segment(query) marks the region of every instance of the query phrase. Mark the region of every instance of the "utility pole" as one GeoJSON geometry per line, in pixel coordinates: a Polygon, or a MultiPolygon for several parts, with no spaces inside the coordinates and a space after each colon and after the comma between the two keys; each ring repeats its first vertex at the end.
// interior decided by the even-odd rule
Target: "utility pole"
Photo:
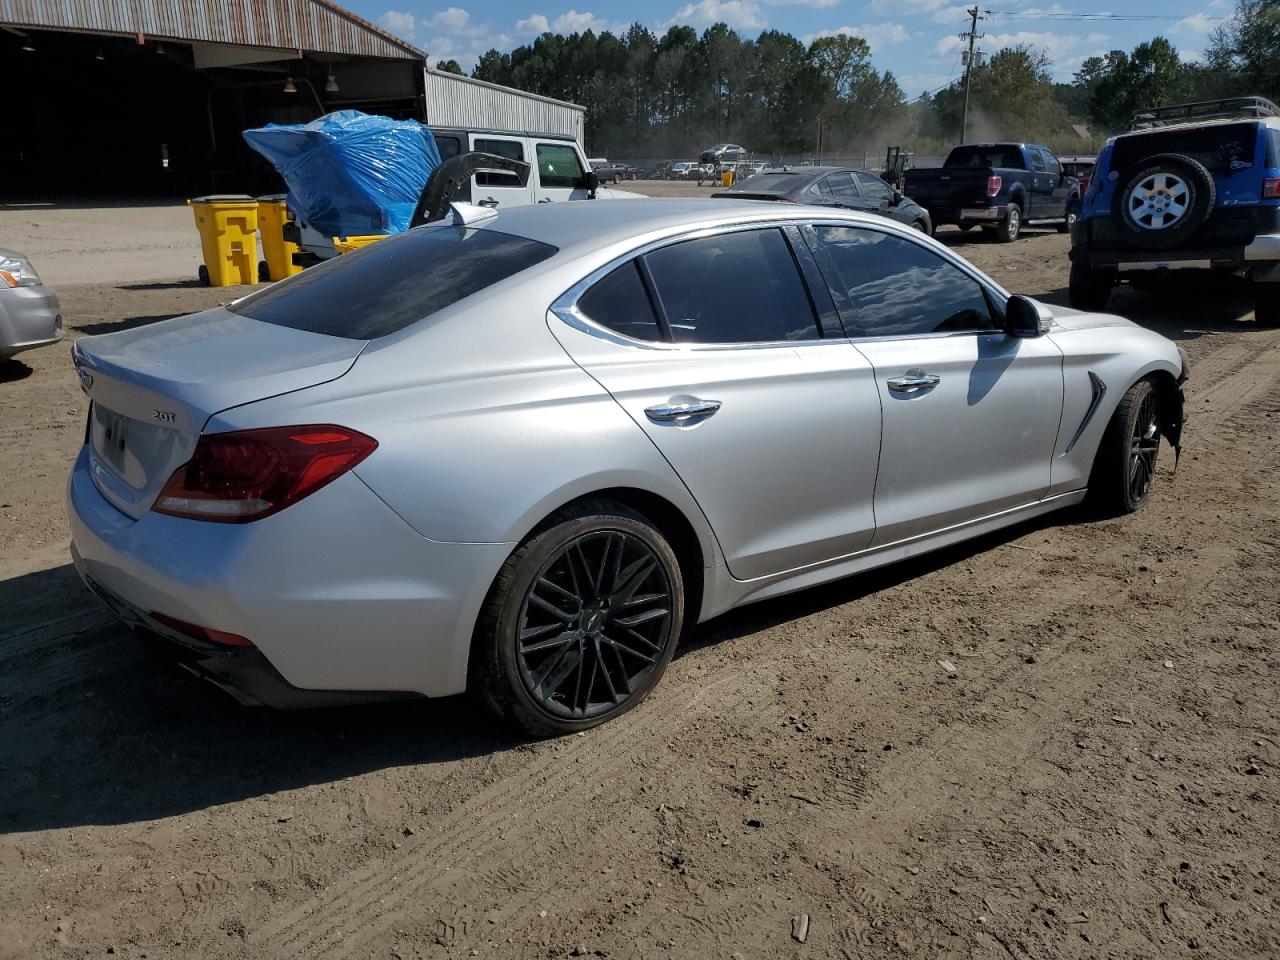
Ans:
{"type": "MultiPolygon", "coordinates": [[[[967,126],[972,72],[979,54],[975,55],[975,41],[983,36],[976,31],[979,20],[986,19],[976,3],[974,7],[966,10],[971,20],[970,30],[959,35],[960,39],[968,41],[968,47],[965,56],[965,85],[963,107],[961,143],[967,141],[967,126]]],[[[986,15],[991,12],[985,11],[986,15]]]]}

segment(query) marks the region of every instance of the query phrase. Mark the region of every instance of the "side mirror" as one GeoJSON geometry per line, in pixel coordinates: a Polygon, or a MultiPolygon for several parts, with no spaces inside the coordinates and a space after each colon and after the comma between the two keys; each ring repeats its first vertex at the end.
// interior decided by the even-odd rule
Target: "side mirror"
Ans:
{"type": "Polygon", "coordinates": [[[1053,314],[1046,306],[1025,296],[1015,295],[1010,297],[1006,304],[1005,313],[1004,332],[1011,337],[1035,337],[1048,333],[1053,320],[1053,314]]]}
{"type": "Polygon", "coordinates": [[[892,202],[894,206],[899,205],[905,198],[904,194],[899,190],[895,188],[893,191],[893,198],[892,202]]]}
{"type": "Polygon", "coordinates": [[[597,173],[593,170],[587,172],[584,179],[586,188],[590,196],[594,198],[600,186],[601,181],[597,173]]]}

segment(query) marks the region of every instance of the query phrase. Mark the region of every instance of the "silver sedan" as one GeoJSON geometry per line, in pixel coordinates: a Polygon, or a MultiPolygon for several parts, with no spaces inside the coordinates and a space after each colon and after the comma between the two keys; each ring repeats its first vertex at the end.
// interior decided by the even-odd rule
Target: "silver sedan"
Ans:
{"type": "Polygon", "coordinates": [[[18,252],[0,248],[0,360],[8,359],[23,351],[58,342],[64,333],[58,298],[52,290],[43,284],[27,257],[18,252]]]}
{"type": "Polygon", "coordinates": [[[453,222],[421,227],[329,262],[220,309],[77,342],[73,359],[92,404],[88,435],[69,482],[73,561],[87,584],[139,632],[166,640],[196,670],[246,701],[282,705],[407,693],[437,697],[475,689],[496,712],[535,735],[581,730],[627,711],[655,687],[683,632],[727,610],[907,558],[1086,500],[1116,513],[1138,509],[1149,497],[1162,436],[1179,444],[1186,359],[1172,342],[1121,318],[1048,307],[1008,292],[929,237],[880,218],[826,208],[651,199],[493,211],[456,204],[453,222]]]}

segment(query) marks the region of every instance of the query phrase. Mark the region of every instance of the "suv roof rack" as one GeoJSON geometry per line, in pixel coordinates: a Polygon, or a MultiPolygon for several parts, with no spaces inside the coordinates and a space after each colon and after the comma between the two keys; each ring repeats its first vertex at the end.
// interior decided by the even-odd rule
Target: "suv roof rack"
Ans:
{"type": "Polygon", "coordinates": [[[1265,98],[1251,96],[1212,100],[1144,109],[1134,114],[1131,126],[1133,130],[1147,129],[1172,124],[1212,119],[1280,117],[1280,107],[1265,98]]]}

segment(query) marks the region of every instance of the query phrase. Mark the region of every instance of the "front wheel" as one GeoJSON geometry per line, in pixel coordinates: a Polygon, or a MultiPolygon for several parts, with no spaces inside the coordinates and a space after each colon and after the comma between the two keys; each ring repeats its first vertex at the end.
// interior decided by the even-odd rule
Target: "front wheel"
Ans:
{"type": "Polygon", "coordinates": [[[1142,380],[1132,386],[1120,401],[1107,427],[1097,453],[1089,482],[1088,495],[1094,506],[1109,514],[1131,513],[1142,507],[1148,499],[1155,474],[1161,434],[1159,396],[1151,380],[1142,380]]]}
{"type": "Polygon", "coordinates": [[[1105,309],[1113,286],[1113,280],[1105,275],[1101,275],[1086,264],[1073,263],[1070,269],[1068,294],[1070,304],[1073,308],[1088,311],[1099,311],[1105,309]]]}
{"type": "Polygon", "coordinates": [[[1000,243],[1013,243],[1018,237],[1021,226],[1021,209],[1015,204],[1009,204],[1005,218],[996,229],[996,240],[1000,243]]]}
{"type": "Polygon", "coordinates": [[[1078,200],[1073,199],[1068,203],[1063,220],[1058,226],[1058,233],[1070,233],[1072,227],[1078,218],[1080,205],[1078,200]]]}
{"type": "Polygon", "coordinates": [[[656,685],[672,657],[683,623],[684,588],[678,560],[662,534],[644,516],[610,501],[590,501],[562,509],[513,553],[497,576],[477,624],[472,651],[471,678],[489,708],[530,735],[550,736],[586,730],[636,707],[656,685]]]}

